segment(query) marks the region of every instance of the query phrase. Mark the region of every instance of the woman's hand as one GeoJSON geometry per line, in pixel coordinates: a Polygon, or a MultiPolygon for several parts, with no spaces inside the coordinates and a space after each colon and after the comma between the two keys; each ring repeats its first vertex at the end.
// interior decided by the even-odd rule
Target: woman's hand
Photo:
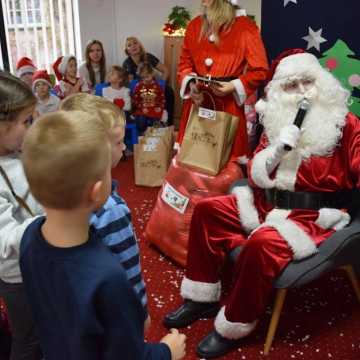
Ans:
{"type": "Polygon", "coordinates": [[[215,96],[223,97],[234,92],[235,88],[234,84],[230,82],[215,82],[210,85],[211,89],[215,96]]]}
{"type": "Polygon", "coordinates": [[[203,93],[201,92],[200,91],[197,86],[196,83],[192,82],[190,84],[190,97],[194,103],[195,105],[200,106],[202,103],[204,99],[203,93]]]}

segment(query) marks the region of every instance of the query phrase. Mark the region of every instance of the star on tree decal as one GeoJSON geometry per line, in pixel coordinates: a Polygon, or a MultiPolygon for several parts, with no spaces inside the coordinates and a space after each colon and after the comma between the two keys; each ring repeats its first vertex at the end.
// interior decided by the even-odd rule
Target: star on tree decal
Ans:
{"type": "Polygon", "coordinates": [[[297,0],[284,0],[284,7],[286,7],[289,2],[291,2],[297,4],[297,0]]]}

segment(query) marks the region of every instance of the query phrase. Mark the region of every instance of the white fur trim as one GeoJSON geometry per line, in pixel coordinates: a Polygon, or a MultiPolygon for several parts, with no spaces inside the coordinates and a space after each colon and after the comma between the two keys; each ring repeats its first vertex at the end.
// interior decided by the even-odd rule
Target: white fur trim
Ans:
{"type": "Polygon", "coordinates": [[[239,215],[240,222],[244,230],[249,233],[255,229],[260,226],[260,223],[257,210],[254,204],[254,199],[252,189],[248,186],[237,186],[232,190],[232,194],[234,194],[236,198],[239,215]]]}
{"type": "Polygon", "coordinates": [[[29,73],[33,74],[36,70],[37,69],[32,66],[29,65],[27,66],[20,67],[17,71],[17,76],[20,77],[27,73],[29,73]]]}
{"type": "Polygon", "coordinates": [[[278,80],[285,79],[292,76],[308,73],[312,70],[315,71],[323,70],[317,58],[313,55],[309,53],[299,53],[301,54],[296,54],[288,56],[281,60],[276,69],[275,73],[272,80],[278,80]]]}
{"type": "Polygon", "coordinates": [[[318,250],[315,244],[311,238],[295,223],[287,218],[290,213],[290,210],[274,209],[268,213],[265,222],[257,229],[268,226],[272,227],[277,230],[282,237],[288,244],[293,253],[295,260],[299,260],[307,257],[311,255],[316,253],[318,250]]]}
{"type": "Polygon", "coordinates": [[[184,277],[181,284],[180,295],[185,299],[189,299],[198,302],[214,302],[219,301],[221,293],[221,282],[213,283],[209,283],[194,281],[184,277]]]}
{"type": "Polygon", "coordinates": [[[298,171],[303,157],[295,149],[283,155],[276,145],[270,145],[263,150],[257,153],[254,157],[250,172],[252,180],[254,181],[256,185],[262,188],[271,188],[275,187],[281,190],[285,190],[294,191],[298,171]],[[270,179],[269,175],[278,164],[278,166],[274,180],[270,179]]]}
{"type": "Polygon", "coordinates": [[[270,188],[274,187],[275,181],[270,179],[267,169],[267,162],[269,158],[274,156],[275,148],[271,146],[269,146],[263,150],[259,152],[254,156],[250,171],[251,177],[254,183],[261,188],[270,188]]]}
{"type": "MultiPolygon", "coordinates": [[[[236,17],[245,16],[247,16],[247,13],[245,9],[237,9],[235,13],[236,15],[236,17]]],[[[238,2],[237,6],[240,6],[239,1],[236,2],[238,2]]]]}
{"type": "Polygon", "coordinates": [[[65,75],[68,63],[71,59],[75,59],[76,61],[76,57],[74,55],[71,55],[67,56],[63,56],[63,57],[60,63],[58,68],[59,72],[63,75],[65,75]]]}
{"type": "Polygon", "coordinates": [[[237,163],[239,163],[241,165],[246,165],[248,163],[249,159],[247,156],[243,155],[237,158],[237,163]]]}
{"type": "Polygon", "coordinates": [[[284,156],[280,162],[276,172],[275,181],[275,186],[277,189],[284,190],[294,191],[297,177],[297,173],[301,163],[302,159],[301,155],[294,149],[284,156]]]}
{"type": "Polygon", "coordinates": [[[331,228],[337,231],[342,229],[347,226],[350,222],[351,218],[349,214],[345,212],[338,209],[332,208],[323,208],[319,210],[319,214],[318,218],[315,223],[319,226],[325,229],[331,229],[331,228]]]}
{"type": "Polygon", "coordinates": [[[257,324],[257,320],[250,323],[232,322],[226,319],[225,314],[225,305],[220,310],[215,320],[215,328],[218,333],[224,338],[236,340],[244,337],[250,334],[255,328],[257,324]]]}
{"type": "Polygon", "coordinates": [[[184,77],[181,83],[180,93],[180,97],[183,99],[187,99],[190,98],[190,90],[189,83],[193,78],[193,77],[197,75],[194,73],[190,73],[184,77]]]}
{"type": "Polygon", "coordinates": [[[233,95],[238,106],[242,106],[244,103],[247,97],[244,86],[241,80],[239,79],[230,80],[232,81],[230,82],[235,86],[235,90],[233,93],[233,95]]]}

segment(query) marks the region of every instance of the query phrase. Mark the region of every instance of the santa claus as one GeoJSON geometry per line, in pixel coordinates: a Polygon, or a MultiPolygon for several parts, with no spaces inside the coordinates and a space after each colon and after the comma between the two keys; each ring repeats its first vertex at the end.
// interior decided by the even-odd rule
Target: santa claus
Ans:
{"type": "Polygon", "coordinates": [[[316,57],[308,53],[295,51],[282,58],[278,63],[272,79],[266,88],[266,98],[258,102],[256,107],[264,127],[264,132],[253,158],[248,164],[249,186],[235,188],[232,195],[203,200],[195,208],[191,225],[186,275],[182,281],[181,294],[185,301],[181,307],[165,317],[164,324],[168,327],[185,327],[200,318],[215,316],[215,330],[199,343],[197,351],[201,357],[207,358],[220,356],[239,346],[242,338],[252,333],[267,304],[273,281],[291,260],[305,258],[317,252],[317,247],[336,231],[345,227],[351,220],[344,206],[351,190],[360,186],[360,122],[356,116],[348,112],[347,103],[349,94],[331,74],[321,67],[316,57]],[[221,292],[221,283],[219,279],[219,270],[227,253],[239,245],[243,247],[235,265],[234,284],[222,308],[218,311],[221,292]],[[299,104],[305,99],[310,105],[300,130],[293,122],[299,110],[299,104]]]}

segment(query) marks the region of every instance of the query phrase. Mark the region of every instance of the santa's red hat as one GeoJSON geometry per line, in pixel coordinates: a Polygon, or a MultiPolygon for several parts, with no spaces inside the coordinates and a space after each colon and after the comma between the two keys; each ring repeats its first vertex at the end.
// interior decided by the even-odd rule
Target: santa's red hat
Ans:
{"type": "Polygon", "coordinates": [[[291,49],[283,52],[272,62],[267,78],[267,83],[273,80],[285,80],[292,77],[312,73],[317,73],[318,71],[323,69],[316,56],[310,53],[305,52],[303,49],[291,49]]]}
{"type": "Polygon", "coordinates": [[[23,57],[19,59],[16,65],[16,72],[18,77],[20,77],[28,73],[32,74],[36,71],[36,67],[31,59],[27,57],[23,57]]]}
{"type": "Polygon", "coordinates": [[[56,76],[56,77],[59,81],[63,79],[65,75],[67,67],[68,64],[71,59],[75,59],[76,61],[76,57],[72,55],[68,55],[70,56],[62,56],[60,57],[54,62],[53,67],[54,72],[56,76]]]}
{"type": "Polygon", "coordinates": [[[33,92],[35,89],[35,87],[37,83],[41,82],[46,83],[51,89],[52,85],[51,80],[46,70],[39,70],[35,72],[32,77],[32,82],[33,92]]]}

